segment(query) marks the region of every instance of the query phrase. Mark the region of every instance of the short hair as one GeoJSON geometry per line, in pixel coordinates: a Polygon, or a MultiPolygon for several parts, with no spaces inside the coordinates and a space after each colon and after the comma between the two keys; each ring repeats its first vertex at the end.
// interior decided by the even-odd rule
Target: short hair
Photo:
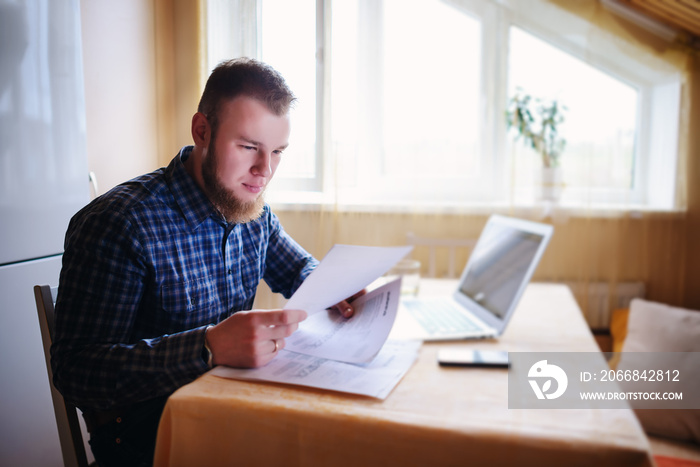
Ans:
{"type": "Polygon", "coordinates": [[[296,98],[279,72],[267,64],[251,58],[239,58],[221,62],[215,68],[208,79],[198,106],[198,111],[205,115],[214,132],[218,128],[219,118],[219,112],[222,104],[242,95],[250,97],[260,101],[272,112],[279,116],[286,114],[289,110],[296,98]]]}

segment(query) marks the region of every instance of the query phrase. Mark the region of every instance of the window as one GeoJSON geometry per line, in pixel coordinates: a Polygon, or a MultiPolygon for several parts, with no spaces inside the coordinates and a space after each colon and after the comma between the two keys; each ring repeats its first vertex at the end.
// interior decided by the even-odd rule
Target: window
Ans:
{"type": "Polygon", "coordinates": [[[294,110],[291,143],[268,194],[270,201],[336,202],[342,205],[443,205],[463,206],[532,205],[536,199],[534,180],[539,158],[513,142],[506,130],[504,115],[508,98],[520,87],[533,95],[556,98],[567,107],[566,120],[561,130],[568,143],[561,159],[567,185],[561,202],[566,205],[631,206],[658,209],[673,209],[681,76],[675,71],[597,43],[585,45],[585,36],[592,26],[546,2],[533,6],[478,0],[209,0],[209,24],[211,29],[231,29],[231,22],[220,19],[233,17],[239,35],[209,32],[210,64],[230,55],[255,55],[281,71],[300,100],[294,110]]]}
{"type": "Polygon", "coordinates": [[[481,25],[478,19],[461,12],[439,0],[388,0],[380,1],[347,0],[333,3],[331,87],[331,150],[342,177],[338,180],[341,200],[350,204],[375,202],[392,204],[406,199],[407,191],[413,202],[429,202],[477,196],[490,172],[481,137],[481,25]],[[458,49],[451,44],[462,44],[458,49]]]}
{"type": "Polygon", "coordinates": [[[262,13],[261,22],[262,28],[260,52],[262,60],[270,64],[282,74],[299,100],[295,103],[293,120],[294,128],[291,135],[289,148],[285,151],[284,158],[294,162],[280,164],[276,177],[286,182],[282,187],[286,189],[320,190],[320,159],[316,158],[317,150],[316,142],[320,137],[317,127],[317,90],[316,79],[317,45],[316,30],[317,14],[315,1],[263,0],[262,5],[262,13]]]}
{"type": "MultiPolygon", "coordinates": [[[[554,99],[566,107],[565,120],[561,127],[562,136],[566,139],[566,146],[561,158],[561,167],[565,174],[566,186],[564,201],[598,196],[597,201],[625,201],[625,197],[641,198],[638,160],[641,151],[636,150],[635,140],[638,111],[637,107],[640,96],[639,87],[626,83],[595,68],[513,25],[510,29],[509,80],[509,95],[513,95],[520,89],[550,101],[554,99]]],[[[539,157],[531,150],[524,159],[524,154],[517,154],[513,162],[517,168],[515,172],[523,174],[516,182],[521,196],[532,196],[527,193],[535,185],[530,177],[537,172],[534,167],[539,164],[539,157]]]]}

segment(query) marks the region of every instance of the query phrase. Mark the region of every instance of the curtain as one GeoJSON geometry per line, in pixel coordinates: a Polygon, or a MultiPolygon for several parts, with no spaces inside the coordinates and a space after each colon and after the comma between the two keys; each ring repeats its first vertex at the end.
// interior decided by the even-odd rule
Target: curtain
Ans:
{"type": "Polygon", "coordinates": [[[208,74],[206,67],[207,38],[206,33],[206,0],[154,0],[155,36],[155,58],[157,126],[158,158],[160,165],[167,165],[180,147],[191,144],[190,124],[192,116],[195,112],[208,74]]]}

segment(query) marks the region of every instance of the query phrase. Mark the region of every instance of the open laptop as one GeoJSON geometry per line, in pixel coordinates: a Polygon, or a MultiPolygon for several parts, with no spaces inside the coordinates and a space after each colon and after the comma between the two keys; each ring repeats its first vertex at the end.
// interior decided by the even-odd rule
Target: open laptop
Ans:
{"type": "Polygon", "coordinates": [[[429,340],[445,340],[498,337],[503,333],[552,236],[553,226],[497,215],[493,215],[489,219],[480,236],[463,271],[457,287],[451,297],[430,297],[402,298],[400,311],[391,337],[429,340]]]}

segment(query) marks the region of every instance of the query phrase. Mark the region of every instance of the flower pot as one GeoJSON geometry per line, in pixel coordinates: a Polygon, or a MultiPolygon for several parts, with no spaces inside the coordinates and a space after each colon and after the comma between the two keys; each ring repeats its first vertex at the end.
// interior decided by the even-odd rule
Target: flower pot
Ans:
{"type": "Polygon", "coordinates": [[[539,184],[540,191],[539,192],[539,200],[543,201],[558,202],[561,196],[564,187],[563,178],[561,167],[542,167],[540,171],[539,184]]]}

